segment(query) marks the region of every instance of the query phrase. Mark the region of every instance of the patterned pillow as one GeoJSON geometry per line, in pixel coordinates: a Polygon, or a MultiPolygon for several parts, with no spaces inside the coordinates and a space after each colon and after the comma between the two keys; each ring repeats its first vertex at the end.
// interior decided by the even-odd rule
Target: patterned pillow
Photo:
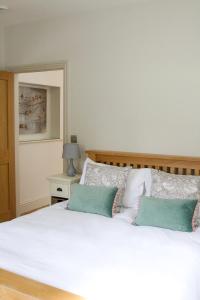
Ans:
{"type": "MultiPolygon", "coordinates": [[[[176,199],[174,198],[183,199],[199,199],[200,189],[200,176],[170,174],[165,172],[152,169],[152,179],[151,196],[159,198],[168,199],[176,199]]],[[[197,228],[200,224],[200,206],[199,201],[195,210],[193,221],[193,228],[197,228]]]]}
{"type": "Polygon", "coordinates": [[[200,226],[200,198],[198,195],[198,202],[195,209],[192,222],[192,226],[194,231],[200,226]]]}
{"type": "Polygon", "coordinates": [[[108,186],[117,187],[118,189],[114,200],[112,212],[113,216],[117,213],[120,212],[120,208],[122,203],[122,199],[124,194],[128,174],[131,168],[129,167],[119,167],[107,165],[88,163],[87,165],[84,183],[85,185],[104,186],[108,186]]]}

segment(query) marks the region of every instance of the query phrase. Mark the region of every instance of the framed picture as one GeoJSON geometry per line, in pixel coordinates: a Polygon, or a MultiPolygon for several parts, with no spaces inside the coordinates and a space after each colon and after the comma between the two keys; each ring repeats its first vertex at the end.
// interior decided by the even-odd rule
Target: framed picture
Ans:
{"type": "Polygon", "coordinates": [[[19,87],[19,128],[20,140],[31,140],[29,139],[35,140],[40,139],[44,136],[47,131],[47,88],[39,86],[28,84],[20,84],[19,87]]]}
{"type": "Polygon", "coordinates": [[[51,140],[60,139],[61,127],[61,118],[60,118],[62,111],[61,112],[60,98],[61,96],[60,87],[35,84],[31,83],[19,82],[18,94],[19,104],[19,142],[38,142],[46,140],[51,140]]]}

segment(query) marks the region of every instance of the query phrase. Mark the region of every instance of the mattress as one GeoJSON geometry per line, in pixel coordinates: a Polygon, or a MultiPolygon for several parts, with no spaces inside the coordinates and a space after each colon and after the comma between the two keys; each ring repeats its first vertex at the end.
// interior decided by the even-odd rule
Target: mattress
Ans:
{"type": "Polygon", "coordinates": [[[0,224],[0,268],[4,269],[82,296],[89,300],[111,299],[160,300],[200,300],[200,229],[193,233],[178,232],[159,228],[134,226],[120,218],[108,218],[98,215],[76,212],[67,210],[61,205],[54,205],[51,207],[45,208],[31,214],[0,224]]]}

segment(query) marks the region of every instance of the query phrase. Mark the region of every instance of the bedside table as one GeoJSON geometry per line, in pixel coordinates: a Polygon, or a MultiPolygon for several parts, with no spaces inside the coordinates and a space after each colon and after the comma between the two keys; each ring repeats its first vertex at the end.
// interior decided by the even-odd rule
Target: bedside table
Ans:
{"type": "Polygon", "coordinates": [[[60,174],[52,176],[51,176],[46,179],[49,181],[51,200],[51,204],[54,204],[58,202],[66,200],[70,198],[71,189],[71,185],[74,183],[78,183],[80,181],[81,175],[77,175],[73,177],[70,177],[65,174],[60,174]]]}

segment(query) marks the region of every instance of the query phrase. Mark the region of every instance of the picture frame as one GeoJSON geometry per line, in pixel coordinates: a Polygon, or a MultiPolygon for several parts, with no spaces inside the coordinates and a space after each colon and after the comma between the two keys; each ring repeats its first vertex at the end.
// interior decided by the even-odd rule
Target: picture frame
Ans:
{"type": "Polygon", "coordinates": [[[19,141],[35,141],[45,139],[47,139],[49,134],[48,129],[49,107],[48,106],[49,91],[48,87],[40,85],[31,84],[23,83],[19,83],[19,141]]]}

